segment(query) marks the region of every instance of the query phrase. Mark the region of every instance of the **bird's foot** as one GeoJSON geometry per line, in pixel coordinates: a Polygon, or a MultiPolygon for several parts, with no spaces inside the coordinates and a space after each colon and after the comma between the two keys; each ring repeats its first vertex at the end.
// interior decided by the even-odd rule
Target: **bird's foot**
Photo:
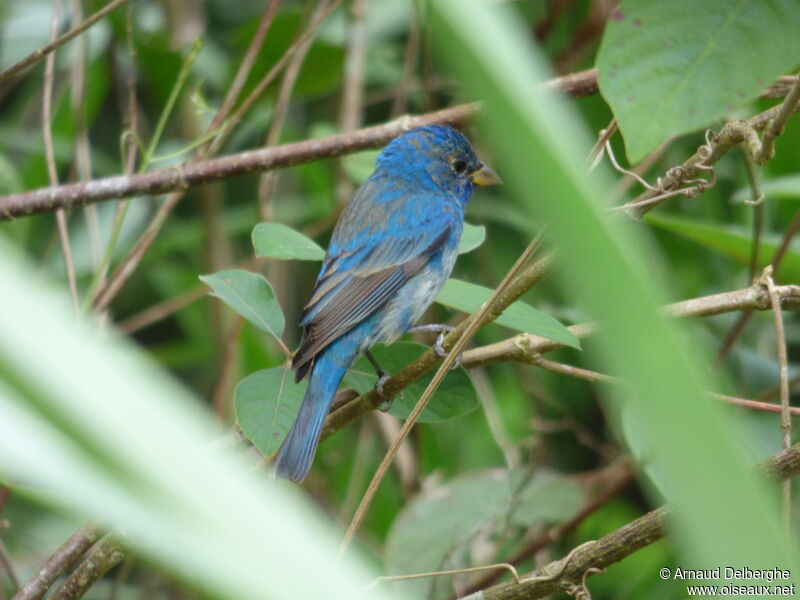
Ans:
{"type": "MultiPolygon", "coordinates": [[[[375,390],[384,401],[378,408],[381,412],[387,412],[391,408],[394,397],[385,392],[384,387],[385,382],[390,378],[390,375],[382,369],[372,353],[367,350],[364,354],[370,362],[375,370],[378,379],[374,387],[375,390]]],[[[402,391],[400,395],[402,396],[402,391]]]]}
{"type": "MultiPolygon", "coordinates": [[[[445,336],[456,328],[452,326],[444,324],[426,324],[413,327],[408,332],[433,332],[438,334],[433,345],[434,352],[441,358],[446,358],[450,353],[443,348],[443,343],[445,336]]],[[[461,366],[463,352],[459,353],[450,369],[456,369],[461,366]]]]}

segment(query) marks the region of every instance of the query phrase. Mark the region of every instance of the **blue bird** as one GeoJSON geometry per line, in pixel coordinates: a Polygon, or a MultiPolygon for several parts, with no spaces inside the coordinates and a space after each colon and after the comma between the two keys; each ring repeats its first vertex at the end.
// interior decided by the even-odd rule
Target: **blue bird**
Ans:
{"type": "Polygon", "coordinates": [[[410,130],[388,144],[377,158],[375,170],[355,194],[338,220],[314,288],[298,324],[304,327],[303,339],[292,360],[297,382],[310,373],[309,384],[298,415],[274,462],[277,475],[300,483],[310,469],[324,421],[341,380],[356,358],[376,343],[389,343],[410,329],[432,303],[453,269],[463,228],[465,208],[475,186],[501,183],[496,174],[478,159],[466,138],[452,127],[428,126],[410,130]]]}

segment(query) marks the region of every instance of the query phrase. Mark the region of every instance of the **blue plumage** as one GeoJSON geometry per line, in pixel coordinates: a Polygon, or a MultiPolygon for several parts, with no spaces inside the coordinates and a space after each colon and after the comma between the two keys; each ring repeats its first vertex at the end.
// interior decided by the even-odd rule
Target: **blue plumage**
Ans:
{"type": "Polygon", "coordinates": [[[275,459],[276,474],[299,482],[305,477],[310,467],[323,423],[342,377],[358,355],[378,342],[391,342],[412,327],[434,300],[453,268],[463,227],[465,207],[473,191],[473,184],[486,185],[500,182],[497,176],[479,161],[466,138],[450,127],[428,126],[408,131],[388,144],[378,157],[375,171],[358,190],[338,220],[313,291],[300,320],[304,330],[303,340],[293,360],[297,380],[310,373],[309,385],[297,418],[275,459]]]}

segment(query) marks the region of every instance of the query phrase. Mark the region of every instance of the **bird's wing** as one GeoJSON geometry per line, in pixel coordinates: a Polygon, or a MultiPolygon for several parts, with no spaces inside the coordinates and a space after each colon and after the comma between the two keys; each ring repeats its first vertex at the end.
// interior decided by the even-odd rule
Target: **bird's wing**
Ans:
{"type": "MultiPolygon", "coordinates": [[[[426,265],[430,258],[442,248],[450,236],[458,208],[431,201],[430,197],[420,195],[385,204],[380,223],[371,214],[369,219],[361,209],[366,203],[357,203],[350,215],[343,215],[343,220],[333,237],[316,285],[300,319],[300,324],[305,327],[304,338],[293,360],[298,381],[304,376],[316,354],[338,337],[353,327],[381,306],[426,265]]],[[[373,206],[367,209],[370,213],[377,209],[373,206]]]]}

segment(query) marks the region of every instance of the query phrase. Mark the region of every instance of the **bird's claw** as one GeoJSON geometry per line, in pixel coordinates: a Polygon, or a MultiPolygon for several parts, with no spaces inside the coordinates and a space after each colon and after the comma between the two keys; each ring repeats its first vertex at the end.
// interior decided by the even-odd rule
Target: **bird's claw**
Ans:
{"type": "MultiPolygon", "coordinates": [[[[448,351],[444,349],[443,342],[447,334],[456,329],[453,326],[444,324],[426,324],[413,327],[408,331],[415,332],[433,332],[438,333],[437,337],[433,345],[433,350],[439,357],[444,359],[449,355],[448,351]]],[[[463,352],[458,354],[450,370],[458,369],[461,365],[463,356],[463,352]]]]}
{"type": "MultiPolygon", "coordinates": [[[[386,381],[390,378],[389,374],[384,372],[380,375],[378,380],[375,385],[375,389],[378,395],[383,399],[383,403],[377,408],[382,412],[388,412],[391,408],[395,396],[391,396],[386,393],[383,388],[386,381]]],[[[398,394],[402,397],[403,393],[398,394]]]]}

